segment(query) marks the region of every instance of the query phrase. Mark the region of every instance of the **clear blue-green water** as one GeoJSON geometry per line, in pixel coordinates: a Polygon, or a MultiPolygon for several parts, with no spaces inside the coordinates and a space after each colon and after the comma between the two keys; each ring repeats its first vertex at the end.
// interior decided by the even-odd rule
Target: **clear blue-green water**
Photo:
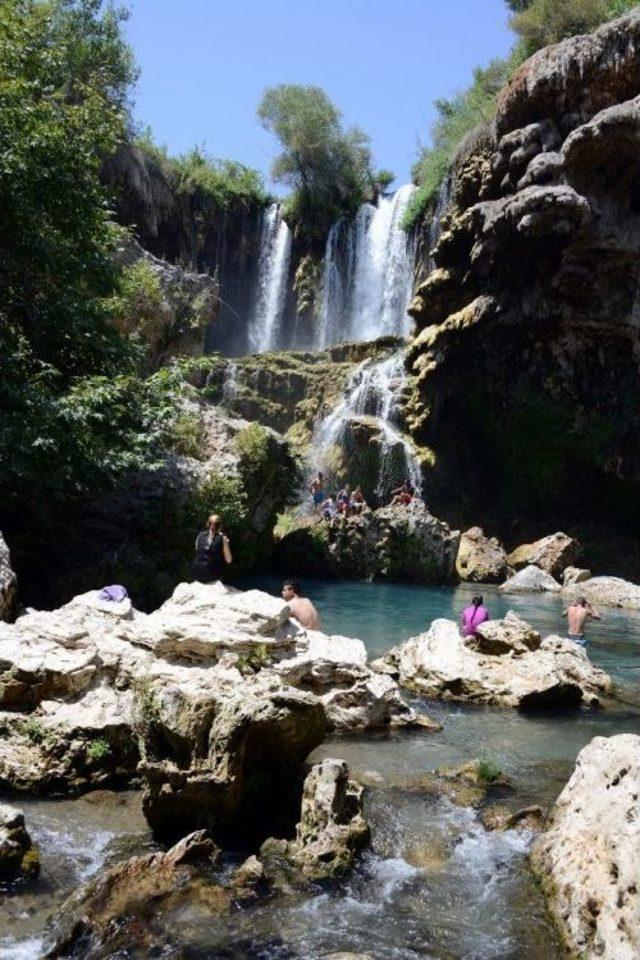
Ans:
{"type": "MultiPolygon", "coordinates": [[[[170,919],[176,950],[165,955],[201,960],[210,957],[313,960],[341,950],[368,954],[378,960],[560,960],[562,954],[539,892],[527,869],[527,850],[532,837],[514,832],[492,833],[483,828],[476,811],[406,790],[407,781],[438,766],[485,758],[501,766],[513,784],[498,801],[514,809],[533,803],[550,806],[566,782],[581,748],[594,737],[640,730],[640,615],[603,609],[603,621],[589,627],[589,656],[614,676],[618,698],[603,710],[525,715],[512,710],[420,703],[420,707],[443,723],[441,732],[413,731],[331,738],[311,757],[338,756],[348,760],[354,775],[367,784],[366,813],[372,829],[372,843],[353,875],[338,888],[282,901],[269,901],[254,909],[215,919],[195,906],[170,919]]],[[[120,850],[145,849],[149,839],[134,798],[124,807],[93,807],[82,800],[21,803],[43,852],[44,878],[39,892],[0,905],[0,958],[15,960],[39,956],[44,918],[66,892],[120,850]]],[[[319,608],[325,632],[361,637],[373,658],[410,636],[427,629],[434,617],[456,618],[476,590],[467,587],[447,588],[309,580],[302,585],[319,608]]],[[[482,592],[494,618],[512,608],[545,634],[563,631],[561,600],[552,596],[507,596],[487,587],[482,592]]],[[[241,584],[279,593],[280,580],[266,575],[241,584]]]]}

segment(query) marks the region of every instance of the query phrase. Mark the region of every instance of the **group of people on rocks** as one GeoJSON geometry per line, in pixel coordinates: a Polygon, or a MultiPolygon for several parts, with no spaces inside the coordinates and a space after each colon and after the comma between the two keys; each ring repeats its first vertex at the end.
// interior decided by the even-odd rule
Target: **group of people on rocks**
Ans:
{"type": "MultiPolygon", "coordinates": [[[[233,561],[229,538],[223,531],[219,514],[211,514],[207,521],[207,528],[198,533],[195,544],[195,556],[193,570],[195,580],[204,583],[211,583],[222,579],[224,567],[233,561]]],[[[291,579],[283,582],[281,595],[290,606],[292,617],[307,629],[320,629],[320,618],[317,610],[309,599],[304,596],[299,580],[291,579]]],[[[589,619],[601,620],[601,616],[584,597],[579,597],[562,612],[568,621],[567,639],[586,649],[585,625],[589,619]]],[[[464,637],[475,636],[479,627],[490,619],[490,614],[481,595],[476,595],[461,614],[461,632],[464,637]]],[[[354,502],[361,509],[365,505],[359,486],[351,494],[346,486],[337,496],[338,503],[343,503],[343,514],[348,516],[354,502]]],[[[320,472],[311,485],[315,503],[324,479],[320,472]]],[[[317,505],[322,507],[324,503],[318,498],[317,505]]],[[[394,499],[402,494],[394,492],[394,499]]],[[[401,491],[408,493],[402,486],[401,491]]],[[[410,502],[402,499],[401,503],[410,502]]]]}
{"type": "MultiPolygon", "coordinates": [[[[328,521],[340,516],[347,517],[360,514],[367,506],[360,484],[351,490],[348,484],[344,485],[341,490],[334,495],[326,493],[326,478],[320,470],[310,483],[309,492],[311,493],[314,511],[328,521]]],[[[401,486],[391,492],[390,506],[407,505],[416,497],[415,489],[407,478],[401,486]]]]}

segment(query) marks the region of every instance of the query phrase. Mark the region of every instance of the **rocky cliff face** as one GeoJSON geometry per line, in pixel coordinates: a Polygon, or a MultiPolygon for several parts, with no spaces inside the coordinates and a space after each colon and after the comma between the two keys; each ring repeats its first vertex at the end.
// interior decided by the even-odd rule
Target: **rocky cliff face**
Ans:
{"type": "Polygon", "coordinates": [[[524,64],[500,96],[495,124],[478,132],[462,149],[455,164],[451,199],[433,252],[435,268],[420,285],[410,311],[417,323],[409,363],[417,377],[410,413],[414,437],[433,449],[435,466],[427,483],[435,512],[462,523],[491,513],[498,519],[560,514],[577,522],[593,516],[629,530],[638,525],[639,446],[638,287],[640,272],[640,197],[637,186],[640,169],[640,10],[604,26],[592,35],[573,38],[537,54],[524,64]]]}

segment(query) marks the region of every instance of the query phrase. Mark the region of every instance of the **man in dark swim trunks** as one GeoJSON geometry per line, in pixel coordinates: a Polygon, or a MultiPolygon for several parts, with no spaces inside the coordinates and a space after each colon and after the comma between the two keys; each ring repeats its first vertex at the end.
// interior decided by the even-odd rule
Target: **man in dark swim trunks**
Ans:
{"type": "Polygon", "coordinates": [[[309,489],[313,499],[315,512],[321,512],[323,504],[325,500],[324,483],[324,477],[323,472],[319,471],[316,478],[313,479],[310,485],[309,489]]]}
{"type": "Polygon", "coordinates": [[[224,565],[232,563],[232,556],[228,537],[222,533],[218,514],[212,514],[207,520],[207,528],[197,535],[195,546],[195,556],[193,568],[194,580],[204,583],[211,583],[222,579],[224,565]]]}

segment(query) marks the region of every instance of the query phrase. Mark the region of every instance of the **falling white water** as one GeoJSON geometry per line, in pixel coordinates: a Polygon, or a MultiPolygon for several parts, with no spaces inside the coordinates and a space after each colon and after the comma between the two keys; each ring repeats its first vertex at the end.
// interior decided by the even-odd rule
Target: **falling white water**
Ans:
{"type": "Polygon", "coordinates": [[[412,291],[414,256],[414,242],[402,227],[402,221],[415,187],[406,184],[390,197],[380,197],[377,206],[363,204],[352,222],[340,221],[332,227],[327,240],[324,265],[322,307],[314,347],[320,349],[340,340],[372,340],[385,335],[406,336],[410,329],[410,321],[406,311],[412,291]]]}
{"type": "Polygon", "coordinates": [[[394,454],[401,448],[406,475],[418,495],[421,495],[422,481],[420,468],[410,441],[404,436],[397,425],[399,418],[397,394],[404,380],[404,355],[400,351],[386,360],[375,362],[365,359],[350,376],[341,400],[334,410],[316,424],[311,445],[314,471],[321,470],[331,474],[331,451],[336,447],[344,447],[349,423],[352,418],[365,416],[374,418],[382,437],[380,456],[380,468],[375,493],[379,500],[389,493],[394,454]]]}
{"type": "Polygon", "coordinates": [[[236,362],[232,361],[228,361],[225,367],[225,372],[223,386],[223,394],[222,398],[225,403],[229,404],[237,399],[238,391],[238,366],[236,362]]]}
{"type": "Polygon", "coordinates": [[[282,217],[279,203],[273,203],[264,214],[261,235],[256,298],[250,330],[250,339],[251,349],[255,352],[265,352],[277,346],[286,300],[292,240],[292,232],[282,217]]]}

